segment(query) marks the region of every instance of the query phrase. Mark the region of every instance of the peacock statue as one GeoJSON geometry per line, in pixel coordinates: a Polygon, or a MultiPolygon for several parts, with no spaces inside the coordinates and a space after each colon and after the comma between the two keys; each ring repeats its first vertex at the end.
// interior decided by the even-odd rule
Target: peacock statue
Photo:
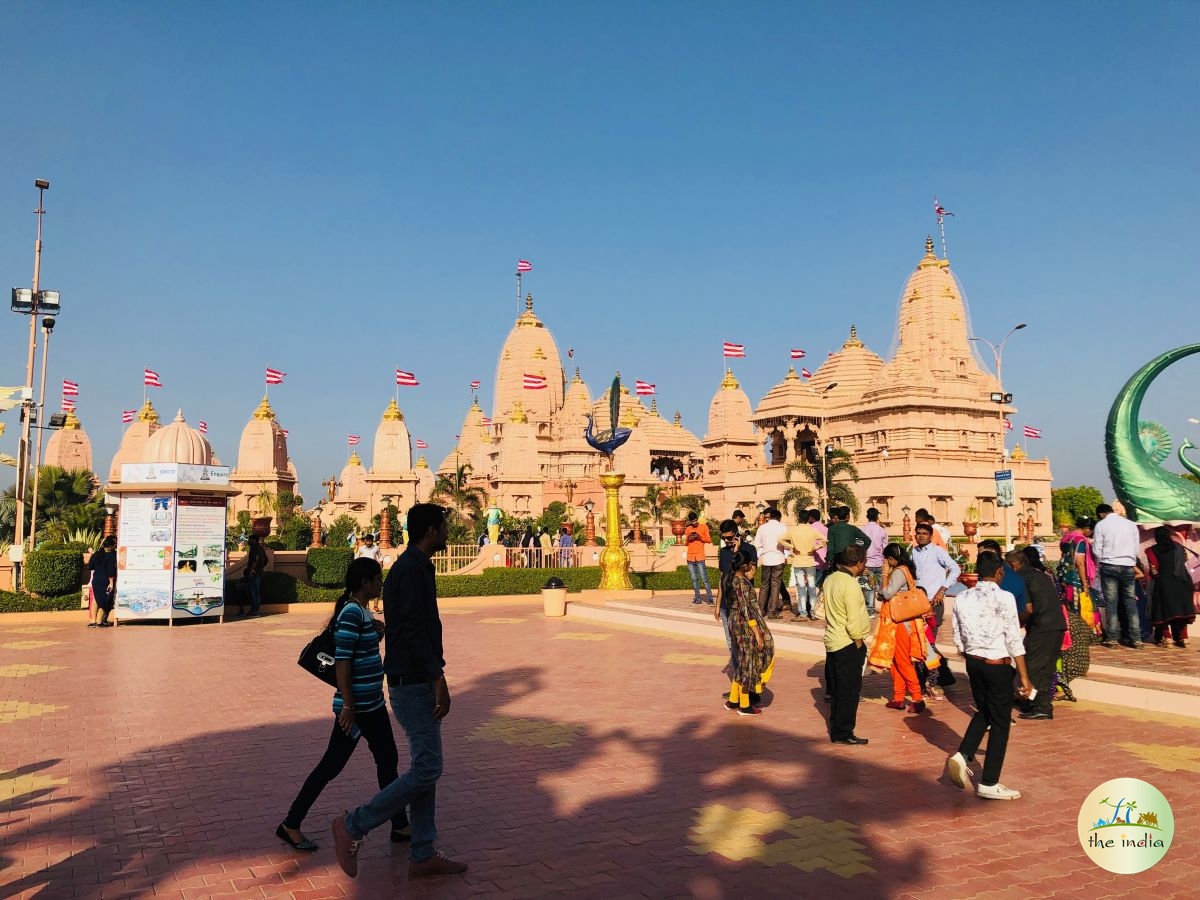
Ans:
{"type": "Polygon", "coordinates": [[[632,429],[618,426],[620,407],[620,373],[614,377],[609,393],[610,429],[594,432],[594,418],[589,412],[587,426],[584,434],[586,442],[605,456],[607,460],[607,467],[610,472],[613,467],[613,456],[616,450],[628,440],[632,433],[632,429]]]}
{"type": "MultiPolygon", "coordinates": [[[[1200,344],[1190,344],[1164,353],[1147,363],[1134,374],[1118,394],[1110,411],[1105,436],[1107,462],[1111,479],[1117,494],[1132,518],[1143,523],[1171,521],[1200,521],[1200,485],[1164,469],[1159,464],[1170,451],[1170,440],[1164,429],[1159,433],[1153,423],[1139,422],[1138,415],[1142,400],[1154,378],[1173,363],[1200,352],[1200,344]]],[[[1193,445],[1185,440],[1178,449],[1178,460],[1193,474],[1200,474],[1200,469],[1183,454],[1193,445]]]]}

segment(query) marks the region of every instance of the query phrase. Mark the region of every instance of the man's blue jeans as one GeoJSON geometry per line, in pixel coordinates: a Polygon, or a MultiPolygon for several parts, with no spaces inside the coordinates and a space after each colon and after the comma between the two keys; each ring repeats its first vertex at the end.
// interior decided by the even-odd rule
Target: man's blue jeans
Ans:
{"type": "Polygon", "coordinates": [[[713,603],[713,594],[708,579],[706,561],[701,561],[688,561],[687,565],[693,586],[696,600],[700,600],[700,584],[702,583],[707,593],[707,602],[713,603]]]}
{"type": "Polygon", "coordinates": [[[246,585],[250,600],[250,610],[251,614],[258,614],[261,604],[261,575],[251,575],[246,577],[246,585]]]}
{"type": "Polygon", "coordinates": [[[1128,623],[1130,641],[1137,644],[1142,643],[1135,588],[1135,568],[1131,565],[1118,565],[1103,563],[1100,567],[1101,586],[1104,598],[1104,614],[1106,638],[1115,641],[1120,639],[1120,606],[1124,607],[1128,623]]]}
{"type": "Polygon", "coordinates": [[[367,803],[348,812],[345,818],[346,831],[355,839],[361,838],[375,828],[393,819],[407,805],[412,829],[411,859],[417,863],[433,858],[436,835],[435,818],[436,783],[442,772],[443,762],[440,720],[434,718],[434,692],[432,684],[391,685],[389,691],[393,712],[405,733],[409,747],[411,762],[410,768],[367,803]]]}
{"type": "Polygon", "coordinates": [[[819,594],[816,566],[810,567],[793,567],[793,576],[792,581],[796,591],[795,602],[796,615],[812,616],[815,604],[819,594]]]}

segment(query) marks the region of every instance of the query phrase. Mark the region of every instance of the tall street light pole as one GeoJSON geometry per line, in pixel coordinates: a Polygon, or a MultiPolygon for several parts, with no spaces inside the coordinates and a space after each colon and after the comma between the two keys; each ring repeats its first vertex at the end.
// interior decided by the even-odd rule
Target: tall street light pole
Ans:
{"type": "MultiPolygon", "coordinates": [[[[1012,394],[1004,394],[1002,380],[1002,361],[1004,348],[1008,340],[1018,331],[1027,327],[1027,323],[1017,323],[997,345],[984,338],[972,337],[971,341],[985,344],[993,351],[997,378],[997,391],[991,394],[992,401],[997,403],[1000,432],[1000,463],[1002,469],[1007,462],[1004,432],[1004,410],[1006,405],[1012,403],[1012,394]]],[[[1004,509],[1004,525],[1005,551],[1012,549],[1010,506],[1006,505],[1004,509]]]]}
{"type": "MultiPolygon", "coordinates": [[[[39,192],[38,208],[34,211],[37,218],[37,226],[30,315],[30,327],[25,385],[32,389],[34,377],[34,365],[40,280],[40,263],[42,247],[42,222],[44,213],[43,194],[50,186],[48,180],[36,179],[35,186],[39,192]]],[[[16,519],[15,542],[19,547],[25,542],[24,516],[24,496],[28,477],[29,449],[32,412],[36,407],[31,399],[23,408],[22,429],[18,455],[18,471],[16,483],[16,519]]]]}
{"type": "MultiPolygon", "coordinates": [[[[829,510],[829,493],[828,472],[827,463],[829,454],[834,450],[832,443],[825,442],[822,452],[822,512],[823,520],[827,521],[829,510]]],[[[831,390],[838,386],[838,382],[832,382],[825,387],[821,392],[822,398],[831,390]]],[[[823,429],[825,416],[822,416],[822,431],[823,429]]]]}
{"type": "Polygon", "coordinates": [[[47,316],[42,322],[44,340],[43,344],[39,396],[39,404],[34,407],[38,412],[38,434],[34,462],[34,481],[32,494],[30,528],[29,530],[31,549],[36,539],[36,530],[38,507],[38,493],[40,485],[40,472],[42,456],[42,440],[46,422],[46,382],[50,336],[55,324],[55,318],[47,316]]]}

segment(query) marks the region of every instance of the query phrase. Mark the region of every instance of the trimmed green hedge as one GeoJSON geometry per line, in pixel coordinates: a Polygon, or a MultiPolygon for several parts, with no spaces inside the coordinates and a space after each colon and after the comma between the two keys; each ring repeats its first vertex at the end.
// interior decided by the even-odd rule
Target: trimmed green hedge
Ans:
{"type": "Polygon", "coordinates": [[[80,594],[71,594],[55,597],[32,597],[26,594],[4,591],[0,591],[0,613],[59,611],[80,610],[80,594]]]}
{"type": "MultiPolygon", "coordinates": [[[[654,572],[630,572],[631,582],[635,589],[646,589],[659,591],[676,590],[691,590],[693,586],[686,565],[678,567],[674,571],[654,572]]],[[[718,569],[707,567],[709,585],[715,593],[720,583],[720,573],[718,569]]]]}
{"type": "Polygon", "coordinates": [[[58,597],[70,594],[78,596],[83,582],[83,554],[79,551],[55,547],[31,550],[26,558],[24,575],[26,588],[29,592],[48,597],[58,597]]]}
{"type": "Polygon", "coordinates": [[[308,579],[315,586],[343,588],[348,569],[354,557],[354,551],[347,547],[309,548],[306,558],[308,579]]]}
{"type": "Polygon", "coordinates": [[[561,578],[569,593],[598,588],[600,581],[600,571],[598,567],[550,568],[536,569],[495,567],[485,569],[480,575],[451,575],[437,576],[438,598],[454,597],[524,595],[540,593],[546,581],[552,577],[561,578]]]}

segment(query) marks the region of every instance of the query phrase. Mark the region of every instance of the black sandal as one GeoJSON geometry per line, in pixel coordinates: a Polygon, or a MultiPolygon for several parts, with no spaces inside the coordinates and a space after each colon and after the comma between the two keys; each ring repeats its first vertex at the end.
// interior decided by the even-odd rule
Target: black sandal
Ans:
{"type": "Polygon", "coordinates": [[[283,824],[280,824],[275,833],[279,839],[290,846],[295,850],[307,853],[316,852],[318,849],[318,845],[306,837],[298,841],[294,841],[288,833],[283,824]]]}

